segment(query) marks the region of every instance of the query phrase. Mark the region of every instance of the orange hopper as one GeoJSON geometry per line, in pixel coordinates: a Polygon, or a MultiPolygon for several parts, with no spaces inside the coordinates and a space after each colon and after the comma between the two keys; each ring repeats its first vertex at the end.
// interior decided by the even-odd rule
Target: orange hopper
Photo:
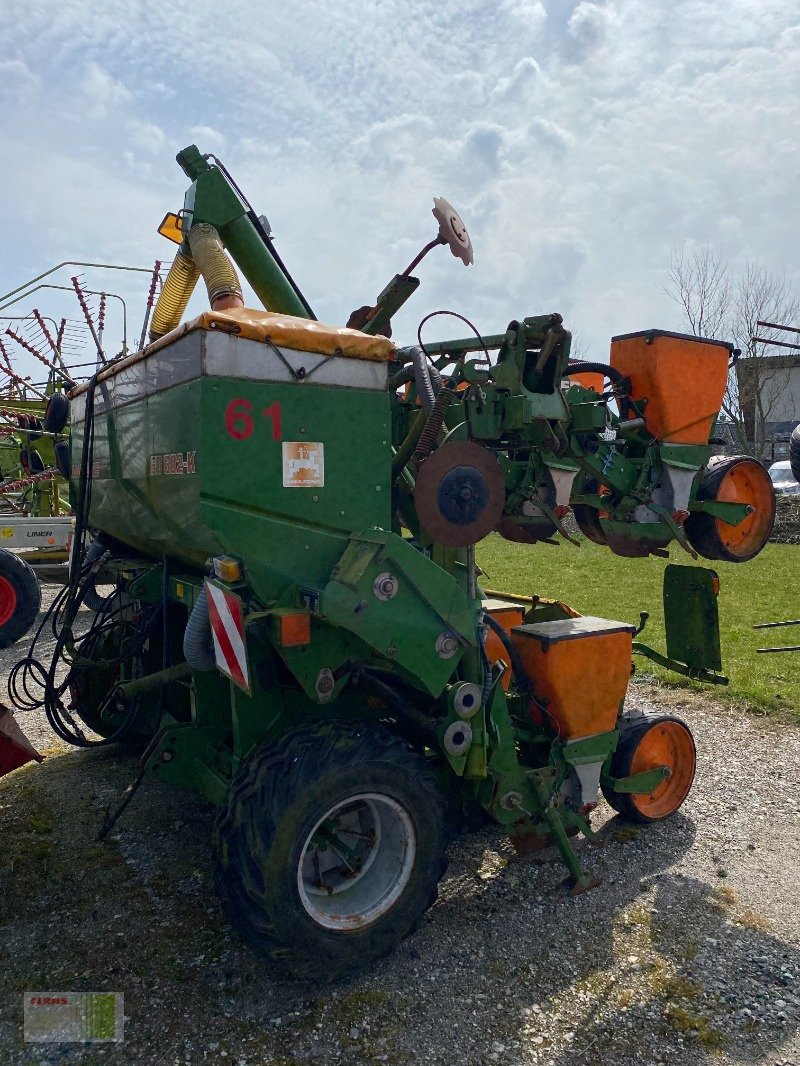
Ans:
{"type": "Polygon", "coordinates": [[[548,716],[562,739],[574,739],[610,731],[615,728],[620,705],[625,696],[631,671],[633,625],[587,616],[537,623],[514,627],[512,639],[527,674],[531,679],[535,698],[544,702],[548,716]]]}
{"type": "Polygon", "coordinates": [[[593,390],[599,394],[603,393],[606,380],[604,374],[593,371],[585,371],[577,373],[571,373],[569,379],[570,381],[580,385],[584,388],[593,390]]]}
{"type": "Polygon", "coordinates": [[[713,422],[721,407],[727,385],[730,345],[725,342],[654,330],[612,337],[610,362],[612,366],[631,380],[631,399],[647,399],[644,416],[648,431],[660,441],[678,444],[707,445],[713,422]]]}

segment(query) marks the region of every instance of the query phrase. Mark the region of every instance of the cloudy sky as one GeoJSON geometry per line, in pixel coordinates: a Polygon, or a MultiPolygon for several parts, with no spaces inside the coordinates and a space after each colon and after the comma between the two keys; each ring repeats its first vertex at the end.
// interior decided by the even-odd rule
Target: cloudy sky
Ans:
{"type": "MultiPolygon", "coordinates": [[[[0,28],[0,94],[4,165],[0,173],[0,292],[67,258],[147,266],[175,250],[154,232],[165,211],[180,208],[186,183],[173,155],[190,142],[222,157],[259,212],[269,215],[281,252],[321,319],[341,323],[353,307],[370,301],[436,230],[430,211],[433,195],[444,195],[459,208],[472,233],[476,263],[467,269],[440,248],[420,266],[423,288],[397,320],[396,337],[410,340],[423,313],[441,306],[467,314],[483,331],[498,332],[511,318],[558,309],[595,358],[605,358],[612,333],[678,325],[678,312],[662,292],[671,248],[685,241],[712,242],[732,261],[754,258],[800,282],[798,206],[800,65],[800,12],[796,0],[344,0],[311,0],[211,3],[207,0],[5,0],[0,28]]],[[[86,272],[87,285],[120,293],[128,300],[131,335],[140,332],[146,276],[86,272]]],[[[71,299],[45,291],[2,314],[27,313],[34,305],[55,316],[76,313],[71,299]]],[[[464,333],[457,323],[445,335],[464,333]]]]}

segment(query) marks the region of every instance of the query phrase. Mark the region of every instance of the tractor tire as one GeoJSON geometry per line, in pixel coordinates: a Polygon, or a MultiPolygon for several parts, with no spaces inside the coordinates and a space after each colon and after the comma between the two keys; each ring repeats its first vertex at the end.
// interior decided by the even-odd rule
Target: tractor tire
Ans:
{"type": "Polygon", "coordinates": [[[0,648],[7,648],[23,637],[31,628],[36,620],[41,606],[41,590],[38,579],[32,568],[22,559],[6,550],[0,550],[0,648]]]}
{"type": "Polygon", "coordinates": [[[220,813],[214,830],[216,887],[224,910],[249,947],[262,956],[274,970],[293,977],[337,977],[363,967],[391,952],[416,926],[424,912],[435,902],[446,863],[447,833],[446,802],[428,762],[401,739],[377,723],[334,722],[307,724],[260,748],[245,763],[232,783],[227,808],[220,813]]]}
{"type": "Polygon", "coordinates": [[[775,497],[772,482],[764,465],[749,456],[742,455],[727,457],[713,457],[701,478],[697,495],[698,500],[747,503],[755,509],[737,526],[733,526],[707,513],[693,511],[686,520],[684,529],[691,546],[706,559],[740,563],[754,558],[765,546],[772,532],[775,516],[775,497]]]}
{"type": "MultiPolygon", "coordinates": [[[[583,535],[588,539],[597,544],[603,545],[607,544],[607,540],[599,520],[599,512],[594,508],[584,504],[573,504],[572,509],[575,521],[583,535]]],[[[597,493],[599,482],[595,479],[588,479],[584,485],[584,493],[588,495],[597,493]]]]}
{"type": "Polygon", "coordinates": [[[800,483],[800,425],[794,428],[790,437],[789,448],[789,460],[791,471],[796,481],[800,483]]]}
{"type": "Polygon", "coordinates": [[[70,402],[63,393],[53,392],[47,402],[43,418],[43,429],[50,433],[60,433],[64,428],[68,420],[70,412],[70,402]]]}
{"type": "Polygon", "coordinates": [[[668,765],[672,773],[649,795],[616,792],[605,785],[601,786],[604,797],[611,807],[629,820],[639,823],[648,823],[665,819],[676,812],[687,797],[694,779],[696,767],[696,751],[692,733],[682,720],[671,716],[653,716],[633,720],[623,731],[618,747],[612,756],[610,771],[614,778],[626,777],[663,765],[668,765]]]}

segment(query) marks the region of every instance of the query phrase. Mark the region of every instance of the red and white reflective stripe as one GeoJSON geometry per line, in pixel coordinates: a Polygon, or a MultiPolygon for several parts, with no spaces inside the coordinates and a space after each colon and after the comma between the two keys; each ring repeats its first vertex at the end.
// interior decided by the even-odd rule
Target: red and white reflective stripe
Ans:
{"type": "Polygon", "coordinates": [[[222,589],[209,581],[205,582],[216,663],[220,670],[246,691],[250,691],[249,673],[245,645],[242,603],[239,597],[222,589]]]}

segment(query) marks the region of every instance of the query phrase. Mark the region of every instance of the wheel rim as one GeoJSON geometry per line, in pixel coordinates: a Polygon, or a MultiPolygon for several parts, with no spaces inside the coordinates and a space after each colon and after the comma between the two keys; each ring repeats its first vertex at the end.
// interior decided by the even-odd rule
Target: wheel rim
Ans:
{"type": "Polygon", "coordinates": [[[15,612],[17,605],[17,594],[15,588],[7,578],[0,576],[0,626],[4,625],[11,619],[15,612]]]}
{"type": "Polygon", "coordinates": [[[644,816],[651,819],[665,818],[676,811],[684,801],[692,785],[695,773],[696,757],[694,742],[690,731],[682,722],[668,720],[655,723],[644,733],[634,751],[629,772],[633,775],[663,766],[669,767],[670,775],[649,795],[632,794],[631,799],[636,809],[644,816]]]}
{"type": "Polygon", "coordinates": [[[718,535],[729,552],[739,558],[748,558],[758,553],[767,541],[772,528],[775,505],[772,484],[767,471],[755,460],[743,460],[735,465],[726,473],[719,486],[716,497],[717,501],[743,503],[751,506],[755,509],[737,525],[731,525],[719,519],[715,519],[718,535]]]}
{"type": "Polygon", "coordinates": [[[351,797],[331,807],[317,822],[304,843],[297,871],[298,892],[305,911],[316,923],[328,929],[348,931],[361,929],[379,920],[399,899],[411,878],[417,851],[416,832],[408,812],[391,797],[376,793],[366,793],[351,797]]]}

